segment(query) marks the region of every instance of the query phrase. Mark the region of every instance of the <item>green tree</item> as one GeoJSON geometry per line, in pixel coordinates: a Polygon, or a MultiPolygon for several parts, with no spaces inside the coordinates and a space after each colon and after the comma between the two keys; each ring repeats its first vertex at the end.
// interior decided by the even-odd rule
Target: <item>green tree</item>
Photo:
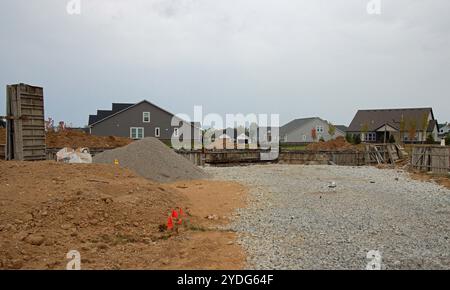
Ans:
{"type": "Polygon", "coordinates": [[[347,142],[353,144],[354,140],[353,139],[353,135],[349,133],[346,133],[346,134],[345,138],[347,142]]]}
{"type": "Polygon", "coordinates": [[[354,140],[353,144],[357,144],[355,145],[361,144],[361,138],[359,134],[357,135],[353,138],[354,140]]]}
{"type": "Polygon", "coordinates": [[[426,143],[429,144],[434,144],[435,142],[435,140],[432,134],[431,133],[429,134],[428,135],[426,139],[426,143]]]}
{"type": "Polygon", "coordinates": [[[445,139],[446,145],[449,146],[450,146],[450,133],[448,133],[445,139]]]}
{"type": "Polygon", "coordinates": [[[409,122],[408,127],[408,137],[411,142],[415,140],[416,136],[417,128],[417,121],[414,119],[413,119],[409,122]]]}
{"type": "Polygon", "coordinates": [[[332,139],[334,136],[336,131],[336,127],[330,122],[328,122],[328,132],[332,139]]]}
{"type": "MultiPolygon", "coordinates": [[[[367,139],[367,134],[369,130],[369,126],[367,122],[365,122],[361,127],[361,132],[363,135],[365,140],[366,137],[367,139]]],[[[359,138],[360,142],[362,139],[362,138],[360,135],[359,138]]]]}

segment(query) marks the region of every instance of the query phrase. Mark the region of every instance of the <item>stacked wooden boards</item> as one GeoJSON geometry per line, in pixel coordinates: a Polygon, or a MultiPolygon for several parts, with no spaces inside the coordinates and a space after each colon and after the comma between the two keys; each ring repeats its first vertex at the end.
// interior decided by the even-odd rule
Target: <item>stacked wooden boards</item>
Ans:
{"type": "Polygon", "coordinates": [[[44,105],[43,88],[24,84],[7,85],[7,98],[6,102],[7,110],[7,137],[6,160],[23,160],[27,161],[38,160],[46,160],[45,130],[44,105]]]}

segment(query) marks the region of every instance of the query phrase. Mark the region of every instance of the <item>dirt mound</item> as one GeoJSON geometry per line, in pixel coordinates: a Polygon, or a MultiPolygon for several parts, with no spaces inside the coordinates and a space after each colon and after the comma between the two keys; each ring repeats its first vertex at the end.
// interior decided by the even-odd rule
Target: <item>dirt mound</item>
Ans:
{"type": "Polygon", "coordinates": [[[324,142],[320,142],[309,144],[306,148],[306,150],[315,151],[339,151],[354,150],[358,150],[358,147],[351,144],[346,141],[344,137],[339,136],[335,139],[328,141],[324,142]]]}
{"type": "Polygon", "coordinates": [[[91,149],[100,148],[115,148],[125,146],[131,143],[133,141],[131,139],[123,137],[107,136],[97,136],[91,135],[79,130],[66,130],[59,132],[47,132],[46,137],[46,142],[47,148],[58,148],[69,147],[74,148],[83,147],[87,147],[91,149]]]}
{"type": "MultiPolygon", "coordinates": [[[[72,130],[68,129],[60,132],[46,132],[46,144],[47,148],[60,148],[69,147],[74,148],[83,147],[87,147],[91,149],[102,148],[115,148],[125,146],[134,141],[126,137],[104,136],[97,136],[91,135],[79,130],[72,130]]],[[[0,144],[6,144],[6,128],[0,128],[0,144]]]]}
{"type": "MultiPolygon", "coordinates": [[[[160,225],[165,224],[170,209],[176,206],[184,206],[185,197],[178,192],[167,186],[156,184],[136,175],[129,170],[112,165],[86,164],[68,165],[49,161],[39,162],[5,162],[0,162],[0,254],[0,268],[6,269],[21,268],[45,269],[50,268],[64,269],[67,262],[66,255],[70,250],[76,250],[82,253],[82,268],[128,268],[138,264],[150,265],[151,261],[144,262],[137,254],[140,247],[150,247],[165,238],[166,232],[159,232],[160,225]]],[[[149,255],[157,259],[161,253],[152,251],[149,255]]]]}
{"type": "Polygon", "coordinates": [[[96,163],[100,163],[113,164],[115,160],[119,161],[120,166],[128,168],[134,171],[144,177],[159,182],[166,182],[182,180],[201,179],[207,177],[203,170],[193,164],[185,158],[179,155],[156,138],[146,138],[135,142],[124,147],[106,151],[96,155],[93,160],[96,163]]]}

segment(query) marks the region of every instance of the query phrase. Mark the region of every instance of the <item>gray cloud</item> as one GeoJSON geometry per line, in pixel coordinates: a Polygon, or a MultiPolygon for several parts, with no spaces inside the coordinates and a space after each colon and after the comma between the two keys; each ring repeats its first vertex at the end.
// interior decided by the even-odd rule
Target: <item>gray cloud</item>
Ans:
{"type": "MultiPolygon", "coordinates": [[[[439,121],[449,121],[450,94],[450,19],[446,14],[450,7],[448,0],[382,0],[382,14],[375,16],[366,14],[367,0],[151,0],[82,0],[82,15],[70,17],[65,10],[66,0],[3,0],[0,6],[0,31],[3,43],[0,47],[0,85],[22,82],[45,86],[47,116],[84,126],[88,115],[100,108],[108,108],[112,102],[127,102],[148,99],[174,112],[192,113],[193,105],[203,105],[205,113],[259,112],[280,113],[282,122],[299,117],[320,116],[336,123],[348,123],[358,108],[432,106],[439,121]]],[[[0,102],[0,111],[4,111],[4,102],[0,102]]]]}

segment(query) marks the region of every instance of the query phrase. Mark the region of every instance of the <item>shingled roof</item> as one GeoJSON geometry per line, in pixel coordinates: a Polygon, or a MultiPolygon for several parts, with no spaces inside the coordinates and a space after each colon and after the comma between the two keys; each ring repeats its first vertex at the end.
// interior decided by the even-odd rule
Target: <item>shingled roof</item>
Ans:
{"type": "Polygon", "coordinates": [[[433,121],[429,121],[428,131],[432,131],[437,124],[434,118],[432,108],[407,108],[403,109],[387,109],[365,110],[358,110],[347,131],[352,132],[360,132],[362,127],[367,124],[368,128],[368,131],[375,131],[386,124],[399,131],[401,120],[408,122],[411,120],[415,120],[417,122],[418,130],[420,129],[420,125],[425,114],[427,115],[431,113],[433,121]]]}
{"type": "Polygon", "coordinates": [[[135,104],[123,103],[113,103],[112,106],[112,110],[97,110],[97,114],[95,115],[89,115],[89,118],[88,125],[90,125],[106,118],[116,113],[126,109],[134,105],[135,104]]]}

